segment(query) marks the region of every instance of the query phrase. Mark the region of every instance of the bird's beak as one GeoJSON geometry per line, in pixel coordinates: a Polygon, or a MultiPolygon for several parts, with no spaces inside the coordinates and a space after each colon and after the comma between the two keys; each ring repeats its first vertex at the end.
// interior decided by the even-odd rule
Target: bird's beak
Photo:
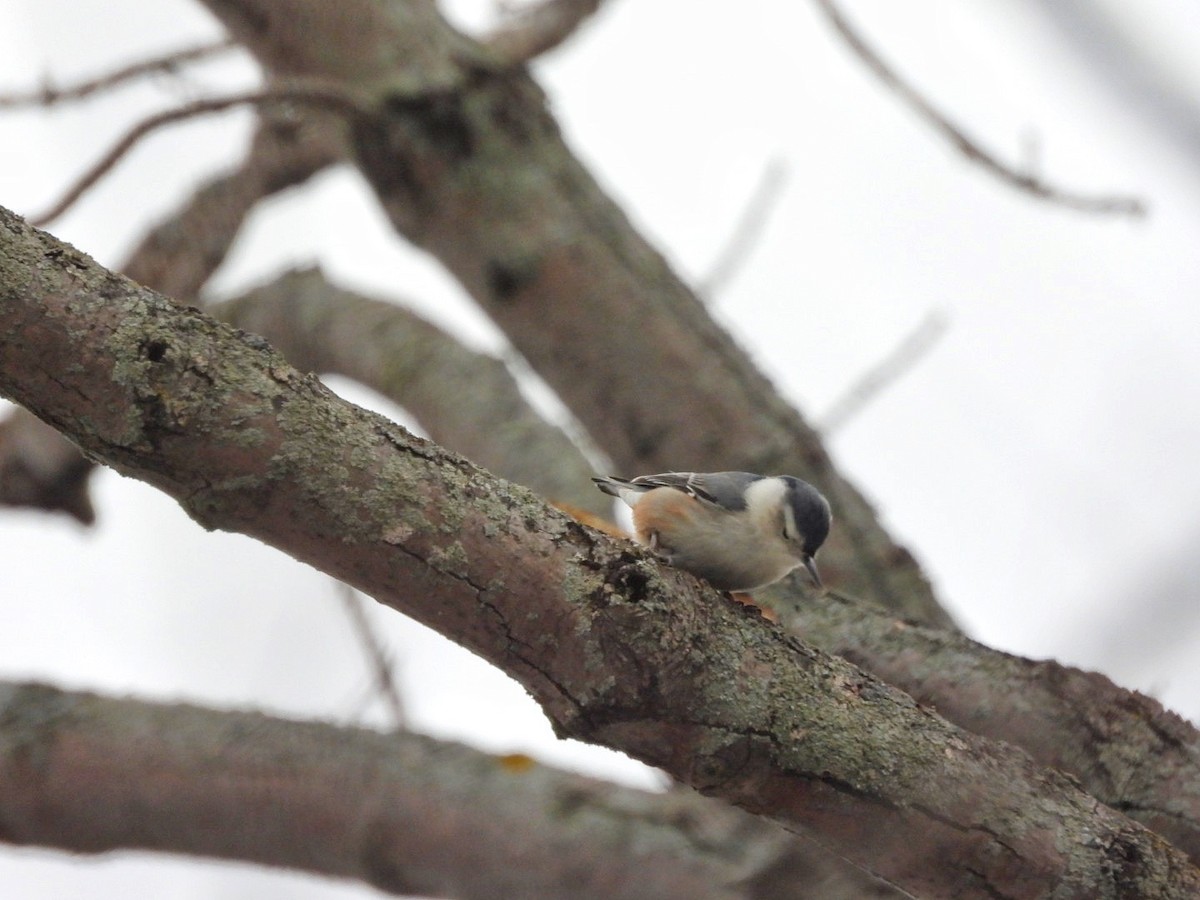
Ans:
{"type": "Polygon", "coordinates": [[[805,555],[803,559],[803,564],[811,576],[816,586],[821,589],[824,587],[816,565],[815,558],[811,555],[805,555]]]}

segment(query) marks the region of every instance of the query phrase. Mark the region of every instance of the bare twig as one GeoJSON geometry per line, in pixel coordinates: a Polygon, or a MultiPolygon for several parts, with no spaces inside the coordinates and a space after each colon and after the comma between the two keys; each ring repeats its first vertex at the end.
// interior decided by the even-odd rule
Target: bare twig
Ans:
{"type": "Polygon", "coordinates": [[[228,51],[237,45],[233,41],[226,39],[217,42],[199,45],[137,62],[64,88],[55,87],[48,79],[39,90],[0,95],[0,109],[33,106],[48,107],[63,102],[83,99],[94,93],[115,88],[123,84],[157,72],[172,73],[180,66],[228,51]]]}
{"type": "Polygon", "coordinates": [[[1137,217],[1145,215],[1146,207],[1142,198],[1126,195],[1085,195],[1062,190],[1046,182],[1034,174],[1019,171],[1001,161],[971,138],[906,82],[869,46],[842,14],[833,0],[814,0],[835,30],[858,57],[879,79],[967,158],[1011,186],[1042,200],[1085,212],[1117,214],[1137,217]]]}
{"type": "Polygon", "coordinates": [[[560,45],[576,31],[583,22],[597,11],[603,0],[544,0],[533,6],[507,11],[508,20],[483,40],[505,62],[516,64],[528,61],[560,45]]]}
{"type": "Polygon", "coordinates": [[[363,596],[343,582],[336,581],[337,590],[371,665],[377,689],[392,715],[395,731],[403,730],[406,722],[403,702],[395,679],[393,667],[387,653],[366,614],[363,596]]]}
{"type": "Polygon", "coordinates": [[[938,309],[929,312],[907,336],[886,356],[864,373],[835,401],[819,423],[819,429],[827,435],[842,427],[886,388],[898,380],[927,354],[947,328],[947,317],[938,309]]]}
{"type": "Polygon", "coordinates": [[[268,88],[220,97],[202,99],[146,118],[131,129],[96,163],[47,211],[36,217],[29,217],[32,224],[42,226],[57,218],[70,208],[79,198],[110,170],[143,138],[162,127],[191,118],[226,110],[236,106],[293,103],[329,108],[353,116],[368,117],[372,114],[348,93],[328,86],[312,85],[281,85],[268,88]]]}
{"type": "Polygon", "coordinates": [[[787,174],[787,164],[782,160],[777,158],[769,161],[762,173],[752,195],[734,226],[726,243],[707,273],[696,286],[697,293],[706,298],[712,297],[727,285],[742,267],[760,238],[768,220],[777,205],[787,174]]]}

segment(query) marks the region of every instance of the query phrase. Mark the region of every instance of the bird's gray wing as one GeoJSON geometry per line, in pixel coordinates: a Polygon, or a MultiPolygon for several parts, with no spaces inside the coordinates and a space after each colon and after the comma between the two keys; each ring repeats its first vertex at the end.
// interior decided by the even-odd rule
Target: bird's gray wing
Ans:
{"type": "Polygon", "coordinates": [[[745,508],[744,493],[749,484],[759,480],[764,476],[744,472],[728,471],[727,472],[707,473],[674,472],[643,476],[633,479],[634,484],[650,487],[671,487],[682,491],[701,500],[729,510],[741,510],[745,508]]]}

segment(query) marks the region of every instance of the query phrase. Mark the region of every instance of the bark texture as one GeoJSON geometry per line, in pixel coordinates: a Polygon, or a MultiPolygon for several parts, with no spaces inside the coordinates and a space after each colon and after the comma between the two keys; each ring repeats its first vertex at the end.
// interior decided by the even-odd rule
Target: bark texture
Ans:
{"type": "Polygon", "coordinates": [[[963,732],[852,665],[814,650],[682,573],[664,569],[636,548],[594,532],[549,509],[532,494],[335,397],[312,377],[299,374],[267,345],[103,270],[85,256],[6,213],[0,214],[0,391],[67,433],[88,453],[165,490],[206,527],[240,531],[279,547],[446,634],[515,677],[539,701],[559,733],[612,746],[665,770],[684,782],[800,831],[811,829],[832,849],[919,895],[956,897],[1181,898],[1200,895],[1200,874],[1168,843],[1089,797],[1069,777],[1040,768],[1017,749],[963,732]]]}
{"type": "Polygon", "coordinates": [[[1095,797],[1141,822],[1189,854],[1194,861],[1200,860],[1200,731],[1150,697],[1118,687],[1101,674],[1064,666],[1052,660],[1035,661],[1003,653],[953,633],[912,625],[849,598],[832,596],[798,602],[776,605],[782,625],[805,640],[853,662],[933,708],[960,727],[980,735],[1018,745],[1040,764],[1070,773],[1095,797]]]}

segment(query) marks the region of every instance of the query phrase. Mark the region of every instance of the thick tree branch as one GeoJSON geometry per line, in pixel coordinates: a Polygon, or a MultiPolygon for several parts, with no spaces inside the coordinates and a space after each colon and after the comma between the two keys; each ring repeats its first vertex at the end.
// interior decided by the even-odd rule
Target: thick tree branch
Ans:
{"type": "Polygon", "coordinates": [[[364,297],[330,284],[318,270],[289,273],[276,281],[212,308],[213,315],[268,338],[292,363],[305,370],[345,375],[384,394],[406,409],[436,442],[464,455],[502,477],[533,488],[550,500],[596,516],[611,516],[611,503],[590,484],[593,470],[563,431],[547,424],[526,401],[513,377],[501,360],[469,349],[449,334],[398,305],[364,297]]]}
{"type": "MultiPolygon", "coordinates": [[[[834,596],[804,597],[790,583],[764,597],[785,627],[829,652],[841,655],[933,707],[961,728],[1020,746],[1038,762],[1073,774],[1091,794],[1142,822],[1200,861],[1200,733],[1141,694],[1120,689],[1101,676],[1049,663],[1037,663],[995,651],[953,633],[907,625],[871,605],[834,596]]],[[[288,359],[304,368],[344,373],[389,395],[427,424],[468,412],[457,426],[465,432],[430,430],[434,439],[461,451],[493,471],[551,498],[566,498],[560,471],[574,472],[576,480],[588,484],[588,464],[553,427],[532,417],[516,433],[502,427],[519,395],[506,373],[487,357],[480,361],[453,339],[404,310],[336,289],[316,271],[295,273],[211,310],[215,316],[267,337],[288,359]],[[440,372],[439,358],[466,369],[466,379],[485,400],[479,410],[459,378],[440,372]],[[403,391],[407,378],[427,378],[429,395],[416,402],[403,391]],[[542,461],[515,476],[504,460],[530,452],[542,461]],[[399,386],[380,372],[398,367],[404,373],[399,386]],[[489,387],[498,378],[503,395],[493,398],[489,387]],[[546,441],[553,452],[545,458],[535,450],[546,441]],[[503,414],[492,424],[488,410],[494,408],[503,414]]]]}
{"type": "Polygon", "coordinates": [[[350,0],[334,5],[312,0],[203,0],[274,77],[318,79],[374,101],[379,115],[355,130],[354,142],[360,165],[398,231],[442,261],[510,338],[511,342],[564,401],[620,472],[734,468],[795,474],[817,483],[835,502],[840,524],[822,552],[822,569],[832,582],[926,623],[952,625],[911,556],[888,537],[863,497],[838,474],[815,431],[791,408],[652,247],[646,243],[565,146],[540,90],[523,70],[497,65],[490,51],[454,31],[425,3],[350,0]]]}
{"type": "Polygon", "coordinates": [[[1033,661],[990,649],[957,634],[908,624],[858,601],[834,595],[797,601],[779,590],[774,608],[787,630],[857,664],[930,706],[954,723],[977,734],[1019,745],[1040,764],[1072,774],[1094,796],[1156,831],[1200,863],[1200,731],[1152,699],[1116,686],[1106,677],[1048,661],[1033,661]]]}
{"type": "Polygon", "coordinates": [[[918,894],[970,898],[1002,895],[1064,898],[1193,897],[1200,893],[1200,873],[1163,840],[1090,798],[1068,777],[1038,767],[1020,751],[961,731],[848,663],[809,648],[680,572],[664,569],[638,549],[582,527],[549,509],[532,495],[338,398],[292,368],[266,344],[106,272],[85,256],[5,212],[0,213],[0,392],[30,408],[100,459],[169,493],[201,524],[256,536],[439,630],[515,677],[539,701],[559,733],[616,747],[692,785],[797,830],[815,831],[830,848],[918,894]]]}
{"type": "Polygon", "coordinates": [[[819,862],[805,865],[794,838],[777,828],[690,792],[664,795],[628,789],[543,766],[524,756],[495,756],[412,733],[387,734],[240,712],[219,712],[182,704],[165,705],[62,691],[42,685],[0,682],[0,840],[94,854],[117,849],[146,849],[237,860],[363,880],[388,893],[465,898],[555,898],[717,900],[796,897],[795,893],[756,890],[780,867],[806,885],[824,873],[819,862]]]}

